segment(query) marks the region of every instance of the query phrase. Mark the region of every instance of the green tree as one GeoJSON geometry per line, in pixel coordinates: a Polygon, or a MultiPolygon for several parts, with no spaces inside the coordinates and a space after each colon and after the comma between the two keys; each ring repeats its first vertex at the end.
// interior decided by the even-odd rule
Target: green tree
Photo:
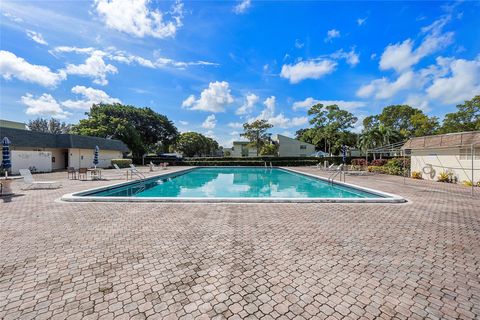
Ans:
{"type": "Polygon", "coordinates": [[[267,144],[269,143],[267,143],[262,146],[260,151],[260,155],[265,156],[263,155],[268,155],[277,156],[278,154],[278,145],[273,143],[267,144]]]}
{"type": "Polygon", "coordinates": [[[257,157],[259,154],[260,150],[263,146],[269,139],[269,135],[266,131],[274,126],[264,120],[257,120],[250,123],[243,123],[244,132],[239,135],[246,138],[250,141],[251,146],[255,146],[257,157]]]}
{"type": "Polygon", "coordinates": [[[311,139],[312,142],[318,147],[322,140],[325,152],[327,152],[327,146],[328,148],[328,153],[332,154],[332,151],[337,151],[345,141],[341,139],[347,137],[346,133],[349,129],[353,128],[358,119],[351,113],[345,110],[341,109],[336,105],[330,105],[325,107],[321,104],[316,104],[308,110],[308,115],[311,117],[309,123],[314,126],[310,132],[306,131],[304,134],[311,139]]]}
{"type": "Polygon", "coordinates": [[[27,126],[32,131],[49,133],[58,134],[64,134],[70,132],[71,125],[67,124],[56,119],[52,118],[48,120],[43,118],[38,118],[34,120],[30,120],[27,126]]]}
{"type": "Polygon", "coordinates": [[[439,127],[439,122],[437,117],[429,117],[422,113],[418,113],[411,116],[410,120],[412,124],[413,130],[413,136],[417,137],[421,136],[432,135],[438,131],[439,127]]]}
{"type": "Polygon", "coordinates": [[[219,148],[218,142],[213,139],[196,132],[185,132],[180,134],[173,147],[174,150],[183,154],[184,156],[189,157],[211,155],[219,148]]]}
{"type": "Polygon", "coordinates": [[[441,128],[441,132],[444,133],[471,131],[480,130],[480,95],[476,95],[472,100],[465,101],[465,103],[457,105],[457,111],[455,112],[446,114],[441,128]]]}
{"type": "Polygon", "coordinates": [[[94,104],[90,110],[86,114],[89,118],[80,120],[79,124],[72,127],[72,132],[76,134],[118,139],[124,142],[129,148],[135,158],[139,158],[148,151],[156,150],[160,146],[163,151],[167,151],[169,146],[174,142],[178,135],[177,129],[173,124],[166,116],[159,114],[148,108],[138,108],[130,105],[112,104],[94,104]]]}

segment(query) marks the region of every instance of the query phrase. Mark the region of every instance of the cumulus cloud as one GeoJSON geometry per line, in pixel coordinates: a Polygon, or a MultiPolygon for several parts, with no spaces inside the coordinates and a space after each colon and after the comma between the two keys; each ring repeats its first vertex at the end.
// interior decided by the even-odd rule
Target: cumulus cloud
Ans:
{"type": "Polygon", "coordinates": [[[407,71],[399,76],[395,81],[390,81],[386,78],[376,79],[372,81],[368,84],[362,86],[357,90],[356,95],[362,98],[374,97],[376,99],[387,99],[392,97],[400,91],[410,88],[415,84],[414,78],[415,74],[411,71],[407,71]]]}
{"type": "Polygon", "coordinates": [[[26,113],[27,115],[44,116],[49,116],[58,118],[62,119],[67,117],[71,114],[62,109],[61,105],[49,94],[44,93],[39,98],[35,98],[32,94],[28,93],[21,97],[21,102],[27,106],[26,113]]]}
{"type": "Polygon", "coordinates": [[[323,40],[326,42],[331,42],[332,40],[332,39],[340,37],[340,31],[339,31],[335,29],[332,29],[327,31],[327,35],[325,39],[323,40]]]}
{"type": "Polygon", "coordinates": [[[80,95],[83,99],[75,100],[67,100],[60,103],[67,108],[74,109],[89,110],[93,104],[104,103],[110,104],[113,103],[121,103],[120,99],[110,97],[107,93],[101,90],[83,86],[78,86],[78,85],[71,89],[72,93],[80,95]]]}
{"type": "Polygon", "coordinates": [[[251,6],[251,0],[241,0],[233,9],[236,14],[242,14],[246,12],[251,6]]]}
{"type": "Polygon", "coordinates": [[[294,102],[292,106],[293,110],[308,109],[312,106],[319,103],[323,104],[325,106],[332,105],[336,105],[343,109],[348,110],[353,110],[367,106],[366,103],[362,101],[356,101],[334,100],[320,100],[309,97],[304,100],[294,102]]]}
{"type": "MultiPolygon", "coordinates": [[[[441,101],[446,104],[454,104],[459,103],[465,100],[469,100],[480,92],[480,56],[477,56],[477,58],[473,60],[455,59],[448,59],[448,74],[434,79],[431,85],[427,89],[426,91],[430,97],[441,101]]],[[[441,63],[443,59],[436,59],[441,63]]]]}
{"type": "Polygon", "coordinates": [[[430,25],[423,28],[421,33],[425,35],[422,41],[418,47],[414,49],[414,41],[410,39],[407,39],[400,43],[391,44],[386,47],[381,57],[379,66],[381,70],[393,69],[400,73],[410,68],[419,62],[423,58],[449,45],[453,42],[454,33],[452,32],[443,33],[442,30],[445,25],[450,19],[449,17],[444,17],[437,20],[430,25]]]}
{"type": "Polygon", "coordinates": [[[31,30],[27,30],[26,33],[28,37],[37,43],[44,45],[48,45],[48,44],[43,37],[42,34],[31,30]]]}
{"type": "Polygon", "coordinates": [[[217,120],[214,114],[210,114],[212,115],[207,116],[203,123],[202,122],[202,127],[206,129],[212,129],[216,127],[217,120]]]}
{"type": "Polygon", "coordinates": [[[181,121],[178,121],[180,125],[185,126],[186,126],[190,123],[189,122],[180,120],[181,121]]]}
{"type": "Polygon", "coordinates": [[[260,120],[266,120],[275,127],[284,128],[294,127],[303,125],[308,122],[308,117],[296,117],[290,118],[286,117],[283,113],[275,114],[276,104],[276,96],[271,96],[265,99],[263,103],[265,107],[259,115],[255,118],[249,121],[260,120]]]}
{"type": "Polygon", "coordinates": [[[208,88],[204,89],[201,93],[198,99],[193,95],[191,95],[186,99],[182,102],[182,107],[193,110],[199,110],[213,112],[224,112],[226,106],[234,102],[228,82],[224,81],[221,82],[217,81],[210,83],[208,88]]]}
{"type": "Polygon", "coordinates": [[[352,48],[349,52],[345,52],[342,48],[329,56],[332,58],[337,59],[345,59],[345,60],[351,67],[355,66],[360,62],[359,55],[355,52],[355,48],[352,48]]]}
{"type": "Polygon", "coordinates": [[[259,97],[256,95],[252,93],[250,93],[245,97],[245,101],[244,103],[236,112],[237,115],[242,115],[250,113],[255,105],[259,100],[259,97]]]}
{"type": "Polygon", "coordinates": [[[66,78],[65,72],[61,71],[55,72],[51,71],[48,67],[44,66],[31,64],[22,58],[8,51],[0,50],[0,73],[4,79],[9,80],[13,78],[16,78],[23,81],[35,83],[47,87],[53,87],[66,78]]]}
{"type": "Polygon", "coordinates": [[[65,71],[68,74],[83,76],[93,78],[94,80],[93,82],[100,85],[108,85],[108,80],[106,79],[108,74],[116,74],[118,71],[116,67],[110,64],[105,63],[103,58],[105,54],[101,50],[96,50],[91,53],[91,55],[86,59],[85,63],[77,65],[71,64],[67,64],[65,71]]]}
{"type": "Polygon", "coordinates": [[[129,1],[119,0],[95,0],[94,7],[97,13],[107,27],[139,37],[151,36],[157,38],[162,38],[174,37],[178,29],[182,26],[183,12],[183,4],[178,0],[168,12],[163,12],[157,9],[150,9],[150,0],[133,0],[129,1]],[[167,14],[170,18],[166,19],[167,14]]]}
{"type": "Polygon", "coordinates": [[[284,78],[289,79],[290,83],[295,84],[300,82],[306,79],[319,79],[325,75],[332,73],[336,68],[337,64],[338,63],[330,59],[317,59],[315,60],[301,61],[295,64],[287,64],[283,65],[281,71],[280,76],[284,78]]]}

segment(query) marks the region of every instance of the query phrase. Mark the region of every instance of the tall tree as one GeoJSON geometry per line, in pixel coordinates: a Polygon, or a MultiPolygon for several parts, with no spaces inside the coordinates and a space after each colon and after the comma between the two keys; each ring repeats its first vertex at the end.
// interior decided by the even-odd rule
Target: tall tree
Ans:
{"type": "Polygon", "coordinates": [[[196,132],[185,132],[180,134],[173,147],[174,150],[181,153],[187,157],[199,156],[212,155],[219,147],[218,142],[213,139],[196,132]]]}
{"type": "Polygon", "coordinates": [[[457,105],[457,111],[452,113],[446,114],[441,128],[441,132],[445,133],[456,132],[471,131],[480,130],[480,95],[476,95],[472,100],[465,101],[465,103],[457,105]]]}
{"type": "Polygon", "coordinates": [[[112,104],[94,104],[90,110],[86,114],[89,118],[81,120],[78,125],[73,126],[72,132],[83,135],[88,135],[106,138],[113,138],[121,140],[129,147],[134,157],[139,158],[146,152],[154,150],[161,146],[163,151],[167,151],[169,146],[174,142],[178,135],[177,129],[173,124],[166,116],[159,114],[148,108],[138,108],[130,105],[112,104]]]}
{"type": "Polygon", "coordinates": [[[27,126],[32,131],[49,133],[58,134],[62,134],[70,132],[71,125],[67,124],[56,119],[52,118],[48,120],[43,118],[38,118],[34,120],[30,120],[27,126]]]}
{"type": "Polygon", "coordinates": [[[336,105],[330,105],[325,107],[321,104],[315,104],[309,109],[308,114],[311,118],[309,123],[314,126],[308,134],[311,138],[313,143],[317,146],[324,140],[324,147],[326,152],[328,147],[328,152],[330,154],[341,146],[345,142],[341,139],[347,137],[346,132],[354,126],[358,119],[351,113],[345,110],[341,109],[336,105]]]}
{"type": "Polygon", "coordinates": [[[249,140],[251,145],[255,147],[257,156],[258,156],[261,148],[265,145],[269,138],[269,133],[268,135],[267,130],[273,127],[267,120],[257,120],[250,123],[243,123],[244,132],[239,135],[249,140]]]}

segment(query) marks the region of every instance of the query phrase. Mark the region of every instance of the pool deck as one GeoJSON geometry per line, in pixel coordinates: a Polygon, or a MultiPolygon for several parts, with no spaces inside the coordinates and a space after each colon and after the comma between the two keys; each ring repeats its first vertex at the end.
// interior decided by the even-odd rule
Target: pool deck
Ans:
{"type": "MultiPolygon", "coordinates": [[[[450,194],[441,183],[402,183],[403,178],[380,175],[372,176],[347,176],[347,182],[403,196],[410,201],[405,204],[317,203],[69,203],[60,201],[61,195],[116,183],[121,181],[68,181],[66,172],[36,175],[42,180],[60,180],[64,186],[60,189],[19,191],[20,182],[12,184],[17,196],[0,200],[0,319],[314,319],[425,319],[480,319],[480,199],[470,197],[468,188],[463,194],[450,194]]],[[[295,168],[311,174],[327,175],[314,168],[295,168]]]]}

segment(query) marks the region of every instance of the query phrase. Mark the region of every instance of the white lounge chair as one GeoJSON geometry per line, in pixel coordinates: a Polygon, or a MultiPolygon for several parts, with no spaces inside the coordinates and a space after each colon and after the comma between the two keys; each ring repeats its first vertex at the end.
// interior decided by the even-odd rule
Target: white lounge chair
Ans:
{"type": "Polygon", "coordinates": [[[108,171],[104,171],[103,176],[110,180],[113,179],[125,179],[127,174],[127,172],[120,169],[117,164],[113,164],[114,170],[113,172],[109,170],[108,171]]]}
{"type": "Polygon", "coordinates": [[[333,169],[335,165],[333,162],[329,167],[323,167],[320,162],[318,165],[317,163],[317,168],[323,170],[329,171],[333,169]]]}
{"type": "Polygon", "coordinates": [[[23,177],[24,183],[27,185],[21,190],[34,189],[46,189],[57,188],[61,187],[61,183],[57,181],[35,181],[35,180],[29,169],[20,169],[19,171],[21,176],[23,177]]]}

